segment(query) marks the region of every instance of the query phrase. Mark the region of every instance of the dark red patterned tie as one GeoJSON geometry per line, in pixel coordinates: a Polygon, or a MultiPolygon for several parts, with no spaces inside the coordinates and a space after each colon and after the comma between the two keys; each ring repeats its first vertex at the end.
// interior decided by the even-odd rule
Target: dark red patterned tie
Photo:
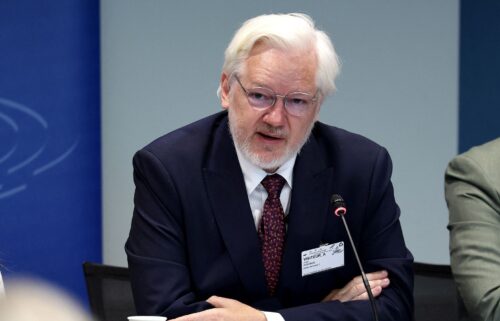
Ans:
{"type": "Polygon", "coordinates": [[[269,295],[274,295],[277,286],[281,265],[285,233],[284,212],[279,197],[282,189],[285,183],[285,179],[277,174],[266,176],[261,183],[269,194],[264,204],[262,219],[259,225],[258,232],[262,245],[262,254],[269,295]]]}

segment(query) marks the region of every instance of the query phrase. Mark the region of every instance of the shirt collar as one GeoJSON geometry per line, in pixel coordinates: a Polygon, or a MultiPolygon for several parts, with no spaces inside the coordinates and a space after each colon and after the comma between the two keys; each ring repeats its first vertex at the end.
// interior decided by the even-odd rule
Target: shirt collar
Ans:
{"type": "MultiPolygon", "coordinates": [[[[274,173],[268,173],[259,167],[250,162],[242,153],[236,146],[236,150],[240,166],[242,170],[247,191],[247,195],[250,195],[257,187],[266,176],[274,173]]],[[[281,165],[275,173],[281,175],[285,179],[287,184],[292,187],[293,174],[293,170],[297,155],[296,154],[282,165],[281,165]]]]}

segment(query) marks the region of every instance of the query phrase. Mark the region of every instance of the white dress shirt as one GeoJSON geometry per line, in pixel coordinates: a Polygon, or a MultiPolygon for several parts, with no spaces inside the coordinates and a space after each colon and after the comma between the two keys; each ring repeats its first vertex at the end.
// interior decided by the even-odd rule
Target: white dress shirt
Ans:
{"type": "MultiPolygon", "coordinates": [[[[293,176],[293,170],[296,159],[296,155],[286,162],[274,173],[268,173],[253,164],[243,156],[243,154],[236,148],[239,163],[242,170],[248,197],[254,220],[256,230],[258,229],[265,201],[267,198],[268,194],[261,182],[267,175],[278,174],[282,176],[286,181],[280,195],[280,200],[286,217],[288,215],[290,202],[293,176]]],[[[268,321],[286,321],[279,313],[263,311],[268,321]]]]}
{"type": "Polygon", "coordinates": [[[261,182],[267,175],[278,174],[282,176],[286,181],[280,195],[280,200],[286,217],[288,215],[293,181],[293,169],[296,159],[296,155],[287,161],[274,173],[268,173],[253,164],[249,161],[236,149],[240,166],[242,170],[248,197],[254,220],[256,229],[257,229],[261,218],[264,204],[268,194],[261,182]]]}

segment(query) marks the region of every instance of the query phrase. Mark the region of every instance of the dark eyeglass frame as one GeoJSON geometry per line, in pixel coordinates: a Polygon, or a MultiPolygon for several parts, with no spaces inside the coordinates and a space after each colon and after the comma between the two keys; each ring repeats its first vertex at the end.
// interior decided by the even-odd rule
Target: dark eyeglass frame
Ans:
{"type": "Polygon", "coordinates": [[[260,111],[265,110],[274,106],[279,98],[283,99],[285,110],[291,115],[300,117],[306,115],[312,106],[317,102],[319,91],[318,89],[314,95],[302,92],[291,92],[284,95],[279,95],[269,88],[263,87],[254,87],[250,89],[245,88],[237,75],[233,75],[236,80],[245,94],[248,102],[252,108],[260,111]],[[254,96],[266,97],[269,99],[259,101],[259,98],[254,96]]]}

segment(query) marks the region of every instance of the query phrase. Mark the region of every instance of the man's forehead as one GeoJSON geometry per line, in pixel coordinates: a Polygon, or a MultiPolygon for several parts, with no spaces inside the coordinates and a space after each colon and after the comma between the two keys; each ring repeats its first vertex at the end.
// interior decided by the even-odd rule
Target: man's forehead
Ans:
{"type": "Polygon", "coordinates": [[[272,79],[280,83],[296,84],[299,87],[296,89],[308,89],[303,86],[315,87],[316,74],[317,68],[317,59],[314,51],[298,50],[291,50],[289,51],[271,46],[261,46],[254,49],[244,63],[243,72],[254,85],[264,85],[272,79]]]}

